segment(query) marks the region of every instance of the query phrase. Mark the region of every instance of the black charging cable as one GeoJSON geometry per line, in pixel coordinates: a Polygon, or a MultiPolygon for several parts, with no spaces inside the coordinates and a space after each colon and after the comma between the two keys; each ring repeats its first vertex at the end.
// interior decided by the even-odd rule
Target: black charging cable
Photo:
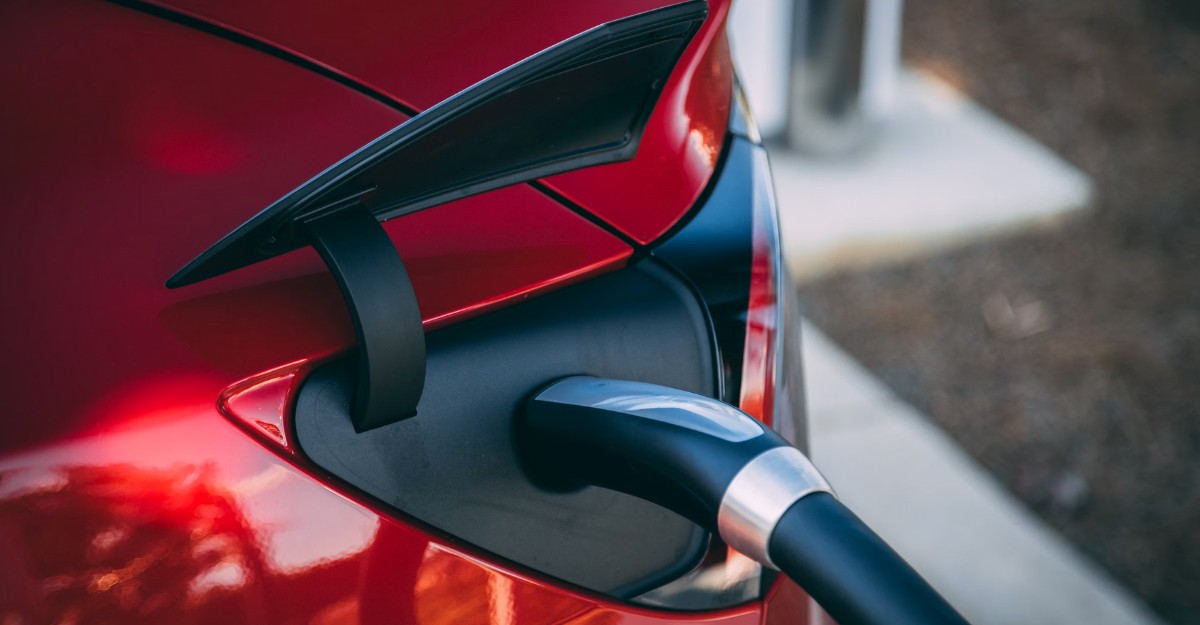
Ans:
{"type": "Polygon", "coordinates": [[[518,444],[534,478],[548,489],[567,489],[596,485],[628,493],[664,506],[719,534],[728,545],[767,566],[781,570],[809,593],[839,625],[966,624],[965,620],[906,562],[836,498],[831,488],[807,457],[773,431],[734,407],[713,399],[657,385],[579,376],[561,380],[533,395],[517,424],[518,444]]]}

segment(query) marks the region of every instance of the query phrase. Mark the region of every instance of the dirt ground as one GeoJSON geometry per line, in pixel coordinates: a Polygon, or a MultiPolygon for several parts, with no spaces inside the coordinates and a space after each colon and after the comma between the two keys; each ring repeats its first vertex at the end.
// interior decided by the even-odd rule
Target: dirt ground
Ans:
{"type": "Polygon", "coordinates": [[[1185,0],[1007,0],[923,0],[905,4],[904,47],[907,62],[933,71],[1092,175],[1099,194],[1092,212],[1055,229],[1003,238],[900,266],[832,277],[800,289],[809,318],[913,404],[927,413],[1031,508],[1175,624],[1200,622],[1200,2],[1185,0]]]}

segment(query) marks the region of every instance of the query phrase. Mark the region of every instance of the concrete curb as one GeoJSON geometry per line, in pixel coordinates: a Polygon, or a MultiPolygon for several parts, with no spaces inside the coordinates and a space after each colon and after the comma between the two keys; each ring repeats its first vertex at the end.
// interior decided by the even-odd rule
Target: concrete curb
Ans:
{"type": "Polygon", "coordinates": [[[1030,513],[925,417],[897,399],[889,390],[810,324],[802,330],[809,410],[809,427],[814,458],[843,500],[890,544],[975,625],[1010,625],[1036,623],[1075,623],[1095,625],[1157,625],[1160,621],[1132,595],[1030,513]]]}

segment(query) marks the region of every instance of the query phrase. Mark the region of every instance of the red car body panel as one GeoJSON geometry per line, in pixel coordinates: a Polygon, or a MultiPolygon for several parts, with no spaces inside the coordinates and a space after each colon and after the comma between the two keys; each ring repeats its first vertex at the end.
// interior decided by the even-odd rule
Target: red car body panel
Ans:
{"type": "MultiPolygon", "coordinates": [[[[521,623],[613,623],[645,624],[678,622],[678,616],[620,605],[580,592],[572,592],[530,574],[495,565],[455,544],[332,491],[300,469],[280,460],[224,421],[198,393],[192,401],[171,400],[171,412],[145,415],[178,390],[164,383],[109,409],[123,416],[133,409],[143,413],[143,420],[113,426],[73,440],[14,455],[0,461],[0,546],[11,565],[0,569],[0,616],[19,616],[33,623],[71,622],[72,614],[94,623],[521,623]]],[[[742,624],[759,623],[759,606],[688,617],[688,622],[742,624]]]]}
{"type": "MultiPolygon", "coordinates": [[[[304,249],[185,289],[167,290],[164,279],[216,239],[308,178],[405,119],[398,110],[269,54],[123,6],[81,1],[0,6],[0,56],[7,94],[0,126],[5,148],[0,184],[3,308],[6,414],[0,443],[0,551],[11,565],[0,567],[0,622],[297,623],[760,623],[764,606],[756,604],[718,613],[678,615],[622,605],[517,569],[358,497],[339,494],[326,475],[271,441],[270,427],[249,438],[255,415],[268,419],[286,409],[286,382],[231,398],[240,381],[287,364],[311,362],[349,348],[354,340],[342,296],[315,253],[304,249]]],[[[632,252],[630,245],[523,184],[394,220],[385,225],[411,273],[427,328],[437,326],[620,266],[632,252]]],[[[630,173],[561,176],[550,184],[643,242],[654,238],[682,216],[710,177],[728,113],[728,94],[717,85],[667,90],[639,158],[672,159],[682,151],[705,152],[662,204],[644,206],[645,215],[620,216],[597,189],[610,175],[635,181],[620,197],[643,198],[650,174],[630,173]]],[[[566,20],[541,41],[506,36],[502,52],[444,60],[428,92],[405,94],[421,106],[569,33],[578,23],[566,20]]],[[[714,2],[713,17],[684,61],[683,83],[711,81],[713,55],[723,55],[723,6],[714,2]]],[[[341,71],[356,77],[370,68],[376,88],[387,89],[388,61],[368,47],[341,71]]],[[[602,22],[641,3],[572,3],[560,13],[602,22]]],[[[407,36],[437,37],[429,22],[407,18],[407,36]]],[[[383,42],[387,20],[361,19],[383,42]]],[[[421,65],[398,49],[390,67],[421,65]]],[[[312,35],[318,26],[295,16],[296,33],[312,35]]],[[[478,27],[507,28],[499,12],[478,27]]],[[[430,3],[428,20],[447,11],[430,3]]],[[[361,16],[339,4],[336,14],[361,16]]]]}
{"type": "Polygon", "coordinates": [[[565,173],[547,179],[546,183],[572,201],[598,215],[641,244],[649,243],[661,237],[679,222],[700,197],[714,173],[727,130],[733,85],[732,65],[725,30],[729,2],[710,2],[710,15],[668,82],[651,118],[636,157],[629,161],[565,173]]]}
{"type": "Polygon", "coordinates": [[[456,0],[452,2],[389,2],[382,0],[354,0],[336,3],[308,0],[285,3],[257,2],[222,2],[218,0],[156,0],[153,4],[171,8],[273,44],[332,69],[386,95],[414,111],[427,109],[482,79],[578,33],[607,22],[676,3],[681,0],[616,0],[564,3],[557,0],[526,0],[516,4],[483,0],[456,0]]]}
{"type": "MultiPolygon", "coordinates": [[[[25,357],[8,365],[7,409],[30,418],[14,420],[0,448],[30,444],[88,426],[86,414],[102,392],[136,383],[148,375],[212,376],[224,384],[291,361],[346,349],[354,341],[345,307],[333,281],[314,252],[305,249],[180,291],[163,288],[164,279],[223,234],[331,163],[397,124],[401,116],[381,104],[270,56],[185,27],[112,5],[53,3],[3,16],[9,32],[2,43],[10,94],[2,123],[8,158],[0,187],[3,225],[0,235],[8,260],[0,270],[6,291],[4,353],[25,357]]],[[[427,325],[435,326],[492,305],[621,264],[631,250],[619,240],[528,187],[517,186],[394,220],[385,225],[410,270],[427,325]]],[[[210,387],[210,404],[221,387],[210,387]]]]}
{"type": "MultiPolygon", "coordinates": [[[[331,3],[314,0],[284,3],[171,0],[155,3],[285,49],[374,90],[410,111],[424,110],[488,76],[564,39],[609,21],[676,3],[668,0],[615,0],[595,2],[527,1],[516,4],[481,0],[461,0],[448,4],[357,0],[351,3],[331,3]]],[[[566,199],[592,212],[639,243],[650,243],[668,231],[692,207],[712,176],[728,124],[732,75],[724,32],[729,0],[710,1],[710,15],[670,78],[646,129],[637,156],[631,161],[559,175],[545,181],[566,199]]]]}

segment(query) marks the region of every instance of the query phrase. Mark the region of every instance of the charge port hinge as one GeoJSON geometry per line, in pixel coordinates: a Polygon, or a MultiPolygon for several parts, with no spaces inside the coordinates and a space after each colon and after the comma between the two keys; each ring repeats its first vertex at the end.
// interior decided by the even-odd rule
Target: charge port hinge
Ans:
{"type": "Polygon", "coordinates": [[[356,385],[351,402],[351,420],[356,431],[360,432],[396,422],[416,415],[416,408],[423,391],[426,367],[425,339],[422,319],[412,284],[402,260],[381,224],[365,205],[355,205],[304,221],[304,229],[311,243],[335,277],[351,314],[358,344],[358,363],[356,385]]]}

